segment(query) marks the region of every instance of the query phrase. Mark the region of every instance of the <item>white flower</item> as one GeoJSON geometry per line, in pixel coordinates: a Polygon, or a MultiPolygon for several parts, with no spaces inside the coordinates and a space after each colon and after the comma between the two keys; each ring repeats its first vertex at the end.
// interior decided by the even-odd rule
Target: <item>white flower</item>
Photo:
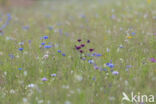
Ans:
{"type": "Polygon", "coordinates": [[[42,59],[46,59],[50,56],[47,54],[46,54],[42,57],[42,59]]]}
{"type": "Polygon", "coordinates": [[[28,87],[30,88],[34,88],[35,86],[35,84],[29,84],[28,87]]]}

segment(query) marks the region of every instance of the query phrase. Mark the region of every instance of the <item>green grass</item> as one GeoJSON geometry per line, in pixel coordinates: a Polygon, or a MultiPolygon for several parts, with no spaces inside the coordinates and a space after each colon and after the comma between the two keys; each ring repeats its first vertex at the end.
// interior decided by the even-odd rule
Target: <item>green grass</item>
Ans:
{"type": "MultiPolygon", "coordinates": [[[[149,58],[156,57],[156,35],[154,35],[156,27],[156,20],[153,19],[156,15],[156,6],[155,8],[156,1],[154,0],[149,4],[144,0],[131,0],[89,1],[52,1],[42,2],[30,8],[10,8],[9,12],[12,17],[12,19],[7,27],[3,30],[4,35],[0,36],[0,104],[121,104],[122,94],[124,92],[130,96],[131,92],[149,95],[156,95],[156,63],[149,62],[149,58]],[[86,61],[91,58],[89,57],[84,61],[80,59],[80,53],[75,50],[74,46],[79,44],[76,40],[80,38],[84,44],[87,40],[91,40],[91,43],[85,45],[85,51],[89,48],[95,48],[94,52],[102,54],[102,56],[97,58],[95,56],[93,59],[99,67],[108,69],[108,71],[95,70],[93,66],[86,61]],[[110,67],[109,69],[105,64],[111,61],[116,66],[112,69],[120,73],[117,75],[112,75],[110,67]],[[40,44],[44,41],[47,45],[50,41],[54,47],[48,49],[40,48],[40,44]],[[24,47],[23,53],[17,49],[20,48],[19,42],[24,42],[23,49],[24,47]],[[50,37],[46,40],[40,40],[40,37],[45,36],[45,35],[50,37]],[[27,25],[31,27],[27,30],[23,30],[22,27],[27,25]],[[63,56],[56,51],[60,50],[67,55],[63,56]],[[131,65],[132,67],[126,72],[126,65],[131,65]],[[49,57],[45,60],[43,56],[48,53],[49,57]],[[13,54],[15,58],[11,60],[9,54],[13,54]],[[35,87],[31,88],[27,86],[34,83],[35,87]],[[62,29],[63,34],[61,36],[58,29],[62,29]],[[46,77],[48,80],[44,82],[41,78],[46,77]],[[115,19],[110,18],[112,15],[116,15],[115,19]],[[49,26],[53,26],[53,30],[48,29],[49,26]],[[131,32],[136,32],[135,36],[131,35],[131,32]],[[128,35],[132,36],[132,38],[128,40],[128,35]],[[85,15],[85,18],[81,18],[80,15],[85,15]],[[118,51],[120,45],[124,46],[118,51]],[[107,52],[107,48],[109,48],[110,52],[107,52]],[[55,73],[55,77],[50,76],[55,73]],[[29,40],[31,40],[31,44],[29,44],[29,40]],[[18,68],[22,68],[22,70],[18,70],[18,68]]],[[[0,23],[0,28],[5,22],[7,17],[5,12],[0,11],[4,15],[0,15],[1,20],[0,23]]],[[[125,101],[124,104],[132,104],[125,101]]],[[[87,54],[88,52],[83,53],[87,54]]]]}

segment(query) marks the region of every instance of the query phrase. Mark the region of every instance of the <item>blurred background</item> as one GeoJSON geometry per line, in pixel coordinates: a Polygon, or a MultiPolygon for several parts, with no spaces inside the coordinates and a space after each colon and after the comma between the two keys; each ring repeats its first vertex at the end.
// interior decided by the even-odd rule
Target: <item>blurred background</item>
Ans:
{"type": "Polygon", "coordinates": [[[0,8],[2,9],[6,9],[6,10],[10,8],[11,7],[24,7],[31,6],[36,2],[38,1],[36,0],[0,0],[0,8]]]}

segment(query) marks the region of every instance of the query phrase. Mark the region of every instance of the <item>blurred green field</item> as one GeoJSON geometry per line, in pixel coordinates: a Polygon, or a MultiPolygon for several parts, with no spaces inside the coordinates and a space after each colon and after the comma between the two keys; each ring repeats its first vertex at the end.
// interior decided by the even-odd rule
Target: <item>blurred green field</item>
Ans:
{"type": "MultiPolygon", "coordinates": [[[[122,92],[125,92],[129,97],[131,92],[149,95],[153,95],[156,97],[156,5],[156,1],[152,0],[148,2],[145,0],[112,0],[108,1],[104,0],[89,0],[79,1],[81,0],[53,1],[48,0],[46,1],[41,1],[33,6],[25,7],[12,7],[4,11],[0,10],[0,104],[132,104],[132,102],[122,101],[122,92]],[[74,48],[81,44],[85,44],[85,47],[82,47],[83,54],[74,48]],[[111,63],[115,66],[112,69],[107,63],[111,63]],[[94,49],[94,51],[90,53],[89,49],[94,49]],[[92,54],[100,54],[100,56],[95,56],[92,54]],[[89,63],[90,60],[94,61],[93,63],[89,63]],[[81,38],[81,42],[76,41],[81,38]],[[46,45],[50,46],[47,50],[46,45]],[[90,43],[86,42],[90,39],[90,43]],[[151,61],[152,57],[155,61],[151,61]],[[114,74],[114,71],[119,73],[114,74]],[[47,37],[49,39],[43,39],[47,37]]],[[[156,103],[143,102],[139,102],[135,104],[156,104],[156,103]]]]}

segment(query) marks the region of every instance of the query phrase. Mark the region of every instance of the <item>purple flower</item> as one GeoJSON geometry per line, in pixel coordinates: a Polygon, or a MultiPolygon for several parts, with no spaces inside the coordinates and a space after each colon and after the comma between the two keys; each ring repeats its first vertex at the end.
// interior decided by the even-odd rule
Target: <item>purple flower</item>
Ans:
{"type": "Polygon", "coordinates": [[[87,43],[90,43],[90,40],[87,40],[87,43]]]}
{"type": "Polygon", "coordinates": [[[43,39],[48,39],[48,36],[43,36],[43,39]]]}
{"type": "Polygon", "coordinates": [[[41,45],[45,45],[45,42],[42,42],[41,45]]]}
{"type": "Polygon", "coordinates": [[[156,59],[155,58],[151,58],[150,61],[154,63],[156,63],[156,59]]]}
{"type": "Polygon", "coordinates": [[[118,75],[120,73],[117,71],[113,71],[112,74],[114,75],[118,75]]]}
{"type": "Polygon", "coordinates": [[[96,58],[97,57],[103,56],[100,54],[96,54],[96,58]]]}
{"type": "Polygon", "coordinates": [[[62,53],[62,56],[66,56],[66,54],[64,53],[62,53]]]}
{"type": "Polygon", "coordinates": [[[59,53],[61,53],[61,50],[56,51],[59,53]]]}
{"type": "Polygon", "coordinates": [[[76,46],[74,47],[78,50],[81,49],[81,46],[76,46]]]}
{"type": "Polygon", "coordinates": [[[31,44],[31,40],[27,41],[30,43],[28,44],[31,44]]]}
{"type": "Polygon", "coordinates": [[[83,53],[83,50],[80,50],[80,53],[83,53]]]}
{"type": "Polygon", "coordinates": [[[134,35],[137,33],[133,32],[130,34],[134,35]]]}
{"type": "Polygon", "coordinates": [[[79,42],[81,42],[81,39],[76,40],[79,42]]]}
{"type": "Polygon", "coordinates": [[[43,76],[42,81],[47,81],[48,80],[45,76],[44,78],[43,76]]]}
{"type": "Polygon", "coordinates": [[[24,45],[24,42],[19,42],[19,45],[24,45]]]}
{"type": "Polygon", "coordinates": [[[19,48],[19,51],[23,51],[23,48],[19,48]]]}
{"type": "Polygon", "coordinates": [[[95,50],[91,48],[91,49],[88,50],[91,52],[93,52],[95,50]]]}
{"type": "Polygon", "coordinates": [[[52,45],[46,45],[43,47],[48,49],[52,47],[52,45]]]}
{"type": "Polygon", "coordinates": [[[18,68],[18,70],[22,70],[22,68],[18,68]]]}
{"type": "Polygon", "coordinates": [[[84,47],[85,45],[86,44],[81,44],[81,47],[84,47]]]}
{"type": "Polygon", "coordinates": [[[55,73],[50,75],[53,77],[57,76],[56,75],[55,73]]]}
{"type": "Polygon", "coordinates": [[[97,70],[99,69],[99,67],[95,65],[94,64],[94,69],[97,70]]]}
{"type": "Polygon", "coordinates": [[[114,68],[114,64],[110,63],[107,63],[106,65],[111,68],[114,68]]]}
{"type": "Polygon", "coordinates": [[[88,60],[88,63],[93,64],[94,62],[94,60],[88,60]]]}
{"type": "Polygon", "coordinates": [[[9,54],[9,55],[12,60],[15,56],[13,54],[9,54]]]}

